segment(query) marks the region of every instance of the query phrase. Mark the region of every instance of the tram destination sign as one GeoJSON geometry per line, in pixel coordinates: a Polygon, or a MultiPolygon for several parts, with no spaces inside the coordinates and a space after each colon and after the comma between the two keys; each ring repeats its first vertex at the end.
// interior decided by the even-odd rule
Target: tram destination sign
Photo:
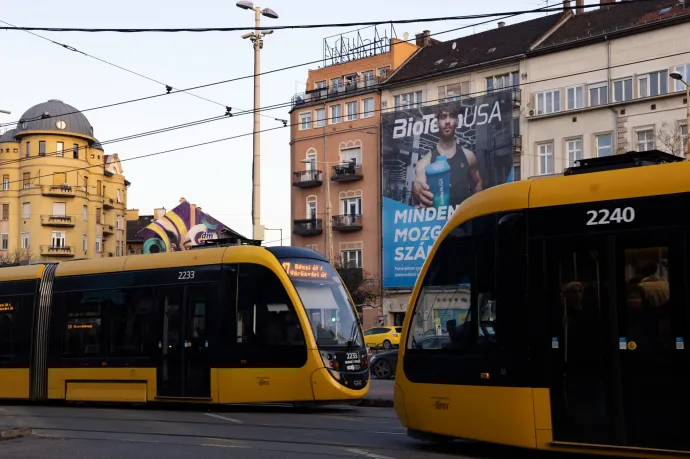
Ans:
{"type": "Polygon", "coordinates": [[[320,263],[307,263],[283,262],[282,266],[290,278],[299,279],[328,279],[328,272],[325,268],[324,264],[320,263]]]}
{"type": "Polygon", "coordinates": [[[0,303],[0,312],[13,312],[14,310],[14,306],[12,303],[4,302],[2,303],[0,303]]]}

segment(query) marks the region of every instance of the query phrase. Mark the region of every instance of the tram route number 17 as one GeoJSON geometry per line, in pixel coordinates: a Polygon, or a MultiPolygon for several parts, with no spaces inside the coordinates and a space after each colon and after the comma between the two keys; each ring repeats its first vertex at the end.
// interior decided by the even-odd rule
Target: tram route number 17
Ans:
{"type": "Polygon", "coordinates": [[[595,225],[605,225],[613,223],[622,223],[620,222],[630,223],[635,220],[635,210],[631,207],[626,207],[624,208],[616,208],[611,211],[607,209],[601,209],[597,211],[593,210],[587,211],[587,213],[590,217],[587,223],[588,226],[595,225]]]}

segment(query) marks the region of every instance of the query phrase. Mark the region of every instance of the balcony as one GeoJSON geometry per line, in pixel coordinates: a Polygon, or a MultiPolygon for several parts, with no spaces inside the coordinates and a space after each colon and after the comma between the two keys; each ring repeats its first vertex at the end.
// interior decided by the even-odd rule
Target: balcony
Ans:
{"type": "Polygon", "coordinates": [[[522,136],[520,135],[514,135],[513,138],[513,152],[516,153],[521,153],[522,151],[522,136]]]}
{"type": "Polygon", "coordinates": [[[339,84],[318,88],[295,94],[292,98],[292,109],[313,103],[326,101],[330,99],[352,95],[362,92],[367,92],[375,88],[389,76],[385,75],[383,76],[376,76],[372,79],[366,79],[362,76],[355,78],[346,78],[339,84]]]}
{"type": "Polygon", "coordinates": [[[50,185],[41,187],[41,193],[43,196],[60,197],[66,197],[68,198],[76,196],[76,189],[68,184],[64,184],[62,185],[50,185]]]}
{"type": "Polygon", "coordinates": [[[340,164],[332,166],[331,180],[335,182],[348,182],[361,180],[363,177],[362,168],[361,164],[357,164],[353,161],[340,164]]]}
{"type": "Polygon", "coordinates": [[[332,217],[332,225],[333,231],[346,232],[352,232],[361,230],[363,221],[361,215],[338,215],[332,217]]]}
{"type": "Polygon", "coordinates": [[[102,231],[104,236],[108,236],[114,234],[114,229],[113,225],[105,224],[103,226],[103,231],[102,231]]]}
{"type": "Polygon", "coordinates": [[[109,210],[114,209],[114,200],[106,197],[104,197],[103,206],[103,207],[105,210],[109,210]]]}
{"type": "Polygon", "coordinates": [[[40,247],[40,252],[41,256],[54,257],[73,257],[76,251],[74,246],[60,246],[44,245],[40,247]]]}
{"type": "Polygon", "coordinates": [[[75,218],[71,216],[57,215],[41,215],[41,223],[43,226],[64,227],[75,227],[75,218]]]}
{"type": "Polygon", "coordinates": [[[311,236],[318,235],[322,234],[323,230],[322,219],[308,219],[304,220],[293,220],[293,234],[301,236],[311,236]]]}
{"type": "Polygon", "coordinates": [[[293,172],[293,186],[301,188],[310,188],[317,187],[322,185],[322,179],[323,173],[319,170],[306,170],[304,171],[299,171],[293,172]]]}

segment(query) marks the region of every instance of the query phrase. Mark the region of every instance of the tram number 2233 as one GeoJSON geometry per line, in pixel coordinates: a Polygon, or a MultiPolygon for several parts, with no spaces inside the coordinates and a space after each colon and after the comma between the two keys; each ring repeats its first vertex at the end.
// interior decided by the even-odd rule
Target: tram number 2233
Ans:
{"type": "Polygon", "coordinates": [[[179,272],[178,273],[178,280],[187,280],[194,279],[195,277],[195,271],[181,271],[179,272]]]}
{"type": "Polygon", "coordinates": [[[635,209],[631,207],[627,207],[623,208],[616,208],[612,210],[607,209],[593,210],[586,211],[590,218],[587,223],[588,226],[597,225],[606,225],[614,223],[632,223],[635,219],[635,209]]]}

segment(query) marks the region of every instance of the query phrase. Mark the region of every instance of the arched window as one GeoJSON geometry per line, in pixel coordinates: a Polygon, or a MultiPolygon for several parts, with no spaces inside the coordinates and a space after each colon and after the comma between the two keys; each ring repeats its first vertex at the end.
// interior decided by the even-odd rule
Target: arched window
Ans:
{"type": "Polygon", "coordinates": [[[362,190],[351,190],[347,191],[339,192],[340,207],[342,215],[346,215],[357,216],[362,215],[362,190]]]}
{"type": "Polygon", "coordinates": [[[306,198],[306,219],[317,219],[317,196],[311,195],[306,198]]]}

